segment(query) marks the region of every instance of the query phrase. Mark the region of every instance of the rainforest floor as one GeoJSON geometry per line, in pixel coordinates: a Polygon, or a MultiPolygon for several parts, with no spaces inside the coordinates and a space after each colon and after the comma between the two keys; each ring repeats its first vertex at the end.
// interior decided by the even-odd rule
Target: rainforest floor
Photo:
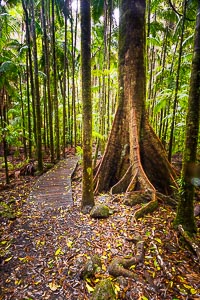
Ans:
{"type": "MultiPolygon", "coordinates": [[[[48,299],[62,300],[66,299],[73,300],[89,300],[95,287],[101,279],[110,278],[112,282],[118,299],[136,300],[171,299],[200,299],[200,264],[195,254],[180,237],[178,232],[173,229],[173,221],[176,211],[164,203],[159,203],[159,208],[154,212],[136,221],[133,217],[134,213],[140,206],[128,207],[123,204],[124,194],[118,195],[102,194],[95,197],[96,203],[107,204],[113,213],[106,219],[93,219],[88,215],[82,214],[80,209],[81,197],[81,177],[82,171],[79,164],[72,178],[73,204],[45,209],[34,207],[32,202],[27,200],[30,193],[39,176],[18,176],[11,179],[10,185],[2,187],[0,191],[0,204],[4,203],[7,214],[0,216],[0,300],[39,300],[48,299]],[[108,274],[108,266],[115,257],[130,258],[136,254],[136,242],[139,236],[145,243],[145,253],[144,262],[131,267],[132,272],[137,275],[137,281],[130,278],[114,278],[108,274]],[[95,275],[89,278],[82,279],[81,274],[82,269],[88,259],[95,254],[99,256],[102,266],[95,275]]],[[[196,219],[198,227],[198,231],[195,242],[200,246],[200,220],[199,215],[196,219]]]]}

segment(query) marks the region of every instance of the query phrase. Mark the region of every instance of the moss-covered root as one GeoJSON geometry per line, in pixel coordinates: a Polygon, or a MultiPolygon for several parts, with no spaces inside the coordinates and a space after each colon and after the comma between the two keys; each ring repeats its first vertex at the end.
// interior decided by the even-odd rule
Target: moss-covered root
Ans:
{"type": "Polygon", "coordinates": [[[83,279],[89,278],[95,275],[96,271],[97,273],[98,271],[102,267],[100,258],[96,255],[93,255],[90,259],[89,258],[83,267],[80,273],[80,278],[83,279]]]}
{"type": "Polygon", "coordinates": [[[139,209],[135,212],[134,217],[136,219],[140,218],[149,213],[151,213],[157,209],[158,205],[158,201],[156,200],[152,201],[151,201],[139,209]]]}
{"type": "Polygon", "coordinates": [[[134,192],[130,192],[126,193],[125,197],[124,202],[125,205],[133,207],[134,206],[138,204],[145,203],[147,203],[151,201],[151,197],[152,197],[151,193],[147,192],[135,191],[134,192]]]}
{"type": "Polygon", "coordinates": [[[128,259],[121,258],[115,258],[111,263],[108,268],[109,274],[115,277],[121,276],[126,277],[132,278],[136,280],[138,279],[137,277],[132,271],[128,270],[131,266],[137,264],[144,261],[144,241],[139,241],[137,244],[137,251],[136,255],[132,258],[128,259]]]}
{"type": "Polygon", "coordinates": [[[102,280],[96,285],[93,293],[91,298],[89,299],[94,300],[116,300],[117,298],[115,294],[115,292],[111,281],[109,280],[111,279],[106,279],[102,280]]]}
{"type": "Polygon", "coordinates": [[[187,233],[183,228],[182,225],[179,225],[178,228],[178,230],[181,234],[185,240],[196,254],[197,257],[199,262],[200,262],[200,249],[199,247],[187,233]]]}

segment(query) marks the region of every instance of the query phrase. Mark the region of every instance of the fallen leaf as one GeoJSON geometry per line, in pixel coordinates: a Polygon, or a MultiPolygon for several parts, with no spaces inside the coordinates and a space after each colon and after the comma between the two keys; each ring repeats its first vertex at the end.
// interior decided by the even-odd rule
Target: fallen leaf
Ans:
{"type": "Polygon", "coordinates": [[[73,242],[74,241],[68,240],[67,242],[67,246],[70,248],[72,248],[73,242]]]}
{"type": "Polygon", "coordinates": [[[61,254],[63,254],[62,250],[63,249],[59,248],[55,251],[55,256],[57,256],[61,254]]]}
{"type": "Polygon", "coordinates": [[[94,288],[92,287],[86,282],[86,287],[89,293],[94,291],[94,288]]]}
{"type": "Polygon", "coordinates": [[[49,287],[52,291],[56,291],[59,287],[60,289],[60,285],[58,285],[54,282],[50,282],[48,286],[49,286],[49,287]]]}
{"type": "Polygon", "coordinates": [[[12,256],[4,260],[4,262],[8,262],[14,257],[12,256]]]}

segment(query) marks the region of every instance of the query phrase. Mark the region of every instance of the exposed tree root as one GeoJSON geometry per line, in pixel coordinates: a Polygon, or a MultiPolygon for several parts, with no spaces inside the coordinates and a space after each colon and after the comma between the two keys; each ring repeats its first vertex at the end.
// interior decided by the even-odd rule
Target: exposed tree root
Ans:
{"type": "MultiPolygon", "coordinates": [[[[133,192],[129,192],[125,194],[124,204],[132,207],[138,204],[142,204],[141,203],[145,204],[151,201],[151,195],[149,192],[139,191],[135,191],[133,192]]],[[[170,197],[156,191],[156,198],[158,201],[159,202],[164,203],[172,207],[172,208],[176,208],[177,204],[177,199],[175,198],[170,197]]]]}
{"type": "Polygon", "coordinates": [[[137,244],[137,252],[135,256],[133,258],[127,259],[119,257],[120,258],[115,258],[111,263],[108,269],[110,275],[116,277],[120,276],[132,278],[136,280],[137,280],[137,275],[132,272],[133,271],[127,270],[132,266],[136,264],[141,263],[142,263],[144,259],[144,241],[139,241],[137,244]]]}
{"type": "Polygon", "coordinates": [[[130,183],[130,179],[132,175],[132,166],[129,166],[129,167],[123,177],[112,187],[110,191],[112,194],[116,194],[121,193],[127,190],[128,187],[130,183]]]}
{"type": "MultiPolygon", "coordinates": [[[[110,190],[111,194],[125,193],[127,194],[126,199],[135,192],[141,192],[141,203],[146,202],[146,194],[149,201],[155,201],[157,196],[164,201],[171,202],[175,207],[176,203],[170,198],[161,197],[162,194],[168,195],[173,192],[172,186],[177,186],[174,178],[176,175],[166,157],[165,151],[160,142],[145,118],[143,121],[142,138],[139,142],[140,134],[138,131],[141,131],[136,115],[136,108],[132,106],[129,110],[130,119],[126,120],[126,129],[129,133],[128,137],[123,130],[125,125],[121,124],[120,114],[120,110],[117,112],[111,134],[108,142],[107,147],[94,179],[95,193],[110,190]],[[116,130],[117,128],[119,131],[119,135],[116,130]],[[160,194],[156,194],[158,190],[160,194]],[[116,142],[116,135],[117,137],[117,145],[116,142]],[[129,122],[127,127],[127,121],[129,122]]],[[[138,203],[139,198],[133,200],[138,203]]],[[[121,111],[122,117],[124,112],[121,111]]],[[[138,198],[134,196],[130,198],[138,198]]]]}
{"type": "Polygon", "coordinates": [[[149,213],[150,213],[156,210],[158,206],[158,201],[156,200],[152,200],[154,201],[151,201],[147,204],[139,209],[135,212],[134,217],[136,219],[138,219],[149,213]]]}
{"type": "MultiPolygon", "coordinates": [[[[111,186],[111,194],[125,193],[125,199],[124,204],[132,206],[142,203],[147,204],[135,212],[135,217],[137,219],[144,216],[145,214],[153,212],[158,206],[158,200],[165,201],[172,206],[175,207],[177,203],[169,196],[164,195],[163,193],[169,194],[171,186],[176,186],[174,178],[175,174],[166,158],[165,152],[160,142],[149,125],[146,119],[143,120],[144,123],[142,143],[138,141],[140,136],[139,132],[141,130],[138,121],[137,112],[136,108],[132,105],[133,101],[129,100],[130,105],[129,110],[130,119],[128,128],[129,132],[129,137],[124,139],[129,142],[129,146],[124,142],[124,147],[118,148],[116,150],[115,157],[119,156],[119,152],[121,153],[120,160],[121,161],[120,166],[124,171],[122,176],[115,184],[111,186]],[[151,183],[156,183],[157,181],[162,184],[160,192],[157,191],[157,186],[151,183]],[[165,188],[164,179],[167,183],[165,188]],[[154,156],[156,152],[158,157],[154,156]],[[143,164],[145,168],[144,171],[143,164]]],[[[95,178],[96,192],[101,191],[102,189],[101,185],[107,186],[108,182],[103,183],[104,181],[104,177],[112,175],[112,167],[110,161],[107,169],[105,165],[109,158],[112,160],[111,151],[113,144],[112,132],[103,158],[95,178]],[[110,144],[111,150],[109,147],[110,144]]],[[[118,124],[117,119],[119,115],[117,112],[114,123],[118,124]]],[[[115,176],[120,175],[116,168],[115,176]]],[[[112,130],[117,134],[115,130],[115,125],[112,130]]],[[[118,135],[118,139],[120,143],[120,139],[118,135]]],[[[118,125],[121,131],[121,127],[118,125]]],[[[115,169],[114,164],[113,167],[115,169]]]]}
{"type": "Polygon", "coordinates": [[[156,197],[158,200],[159,201],[160,201],[172,207],[172,208],[176,208],[177,207],[177,203],[178,203],[177,197],[173,198],[169,196],[167,196],[161,193],[157,192],[156,193],[156,197]]]}
{"type": "Polygon", "coordinates": [[[183,228],[182,225],[179,225],[178,228],[178,230],[181,234],[185,240],[192,249],[195,252],[199,262],[200,262],[200,249],[199,247],[187,233],[183,228]]]}
{"type": "Polygon", "coordinates": [[[149,192],[137,191],[133,191],[135,192],[130,192],[125,194],[124,204],[132,207],[138,204],[145,203],[149,203],[147,202],[151,201],[151,194],[147,193],[149,192]]]}

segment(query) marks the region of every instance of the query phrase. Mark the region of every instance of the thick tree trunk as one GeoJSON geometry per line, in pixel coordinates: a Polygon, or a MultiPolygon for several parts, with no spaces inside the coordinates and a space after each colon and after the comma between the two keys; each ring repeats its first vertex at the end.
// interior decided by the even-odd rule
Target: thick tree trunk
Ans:
{"type": "Polygon", "coordinates": [[[131,191],[140,189],[152,192],[152,199],[154,199],[156,189],[163,193],[169,194],[172,193],[172,185],[174,185],[174,173],[167,159],[166,154],[159,140],[148,123],[145,113],[146,81],[146,47],[145,43],[146,39],[145,26],[145,0],[125,0],[121,2],[120,8],[121,12],[120,23],[119,50],[119,104],[105,153],[100,164],[95,176],[95,192],[107,191],[112,187],[112,193],[131,191]]]}

